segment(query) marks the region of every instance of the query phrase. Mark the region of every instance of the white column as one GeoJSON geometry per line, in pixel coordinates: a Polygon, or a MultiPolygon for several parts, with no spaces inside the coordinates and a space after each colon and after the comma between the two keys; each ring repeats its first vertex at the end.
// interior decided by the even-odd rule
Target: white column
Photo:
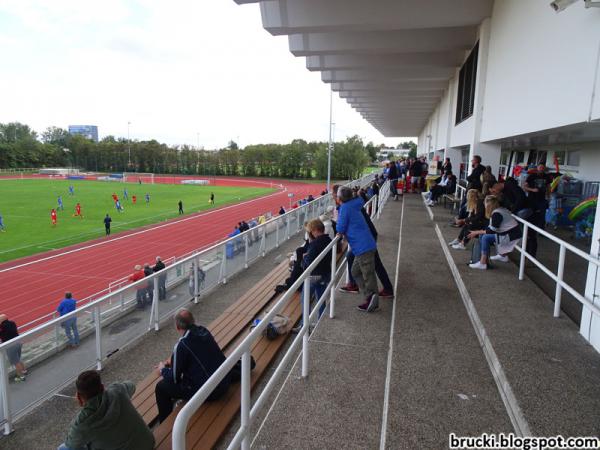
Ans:
{"type": "MultiPolygon", "coordinates": [[[[593,315],[588,307],[584,306],[582,312],[580,328],[580,332],[586,340],[588,340],[596,350],[600,352],[600,317],[593,315]]],[[[585,297],[591,301],[595,305],[600,306],[600,271],[594,264],[588,264],[588,270],[586,284],[585,297]]],[[[590,255],[598,258],[600,251],[600,208],[596,208],[596,213],[590,255]]]]}
{"type": "Polygon", "coordinates": [[[497,175],[499,167],[501,147],[500,144],[496,144],[482,143],[480,139],[484,107],[488,59],[489,42],[491,27],[491,22],[490,18],[486,18],[481,24],[479,30],[479,45],[478,64],[477,68],[473,118],[474,122],[474,131],[473,138],[470,144],[469,165],[471,160],[474,155],[479,155],[482,159],[482,165],[492,167],[492,172],[497,175]]]}

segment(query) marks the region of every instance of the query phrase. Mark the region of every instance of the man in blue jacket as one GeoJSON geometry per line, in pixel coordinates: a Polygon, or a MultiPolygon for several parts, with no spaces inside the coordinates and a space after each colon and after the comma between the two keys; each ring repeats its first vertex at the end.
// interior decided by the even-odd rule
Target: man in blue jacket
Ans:
{"type": "Polygon", "coordinates": [[[378,308],[377,280],[375,270],[375,262],[376,244],[361,210],[364,203],[360,197],[353,197],[352,190],[346,187],[340,187],[337,195],[341,202],[336,229],[338,234],[344,235],[355,257],[351,273],[359,287],[359,291],[364,295],[364,303],[358,306],[359,311],[372,312],[378,308]]]}
{"type": "MultiPolygon", "coordinates": [[[[175,316],[175,324],[177,331],[181,336],[174,348],[171,358],[164,362],[159,363],[158,370],[163,379],[156,384],[155,393],[159,414],[159,421],[163,422],[172,411],[174,401],[179,399],[188,400],[195,394],[220,366],[226,360],[225,356],[208,329],[195,325],[192,313],[186,309],[180,309],[175,316]]],[[[216,400],[226,392],[230,382],[228,375],[223,380],[213,391],[208,400],[216,400]]]]}
{"type": "MultiPolygon", "coordinates": [[[[71,317],[60,324],[64,328],[68,341],[68,347],[74,348],[79,345],[79,336],[77,324],[77,317],[71,317]]],[[[76,300],[72,298],[72,292],[66,292],[65,297],[60,303],[56,311],[62,316],[76,310],[76,300]]]]}

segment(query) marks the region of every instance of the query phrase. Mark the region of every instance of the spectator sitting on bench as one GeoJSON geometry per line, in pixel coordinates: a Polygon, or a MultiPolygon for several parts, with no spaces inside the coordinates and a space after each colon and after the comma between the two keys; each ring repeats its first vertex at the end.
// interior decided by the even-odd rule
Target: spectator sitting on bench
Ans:
{"type": "Polygon", "coordinates": [[[506,254],[511,252],[522,237],[522,233],[519,224],[512,216],[509,210],[501,206],[497,197],[492,195],[485,198],[485,206],[486,216],[491,221],[486,229],[473,231],[467,236],[470,239],[480,236],[480,260],[476,262],[469,264],[469,268],[486,270],[489,259],[502,262],[508,262],[509,260],[506,254]],[[497,248],[497,255],[489,257],[491,244],[495,244],[497,248]]]}
{"type": "Polygon", "coordinates": [[[447,193],[453,193],[456,187],[455,182],[451,171],[447,171],[444,175],[436,179],[427,196],[426,202],[427,206],[433,206],[438,199],[443,195],[447,193]]]}
{"type": "Polygon", "coordinates": [[[100,375],[97,371],[91,370],[82,372],[78,377],[76,383],[76,396],[79,404],[82,408],[72,422],[69,429],[65,443],[59,446],[58,450],[102,449],[107,450],[150,450],[154,448],[154,436],[130,401],[135,391],[135,385],[129,381],[111,384],[105,389],[101,381],[100,375]]]}
{"type": "MultiPolygon", "coordinates": [[[[174,402],[179,399],[188,400],[196,393],[221,365],[226,358],[209,330],[201,326],[195,325],[192,313],[186,309],[180,309],[175,316],[175,324],[177,331],[181,336],[174,349],[171,358],[164,362],[160,362],[157,368],[162,378],[156,385],[155,393],[159,414],[159,421],[163,422],[172,411],[174,402]]],[[[217,400],[226,392],[230,383],[229,377],[227,375],[208,397],[208,401],[217,400]]]]}
{"type": "Polygon", "coordinates": [[[468,216],[464,219],[462,219],[462,228],[457,238],[449,243],[453,249],[464,250],[469,241],[468,234],[472,231],[485,229],[488,222],[485,216],[485,209],[483,197],[479,191],[475,189],[472,189],[467,192],[467,199],[466,208],[468,212],[468,216]]]}

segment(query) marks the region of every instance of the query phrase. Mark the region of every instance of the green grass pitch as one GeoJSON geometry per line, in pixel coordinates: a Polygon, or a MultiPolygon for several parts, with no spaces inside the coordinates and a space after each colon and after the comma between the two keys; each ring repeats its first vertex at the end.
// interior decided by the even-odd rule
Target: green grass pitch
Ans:
{"type": "Polygon", "coordinates": [[[7,232],[0,232],[0,262],[59,248],[103,236],[105,236],[103,219],[108,212],[112,219],[112,234],[154,223],[178,216],[178,201],[182,200],[185,214],[210,209],[209,200],[211,191],[215,194],[216,207],[258,197],[270,193],[274,189],[262,188],[154,184],[121,183],[79,180],[0,180],[0,210],[7,232]],[[56,228],[51,225],[50,210],[57,207],[58,195],[62,195],[64,211],[57,210],[58,219],[56,228]],[[124,209],[122,213],[117,213],[112,196],[113,192],[117,195],[124,209]],[[77,202],[81,203],[83,219],[73,216],[77,202]],[[75,196],[69,196],[68,185],[74,185],[75,196]],[[124,187],[128,190],[129,200],[123,200],[124,187]],[[132,205],[132,195],[137,195],[137,205],[132,205]],[[146,204],[145,193],[150,194],[150,202],[146,204]]]}

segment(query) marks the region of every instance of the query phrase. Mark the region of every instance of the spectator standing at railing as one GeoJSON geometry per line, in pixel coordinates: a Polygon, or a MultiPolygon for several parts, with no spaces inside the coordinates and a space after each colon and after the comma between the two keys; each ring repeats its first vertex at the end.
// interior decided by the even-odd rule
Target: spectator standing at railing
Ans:
{"type": "Polygon", "coordinates": [[[418,188],[420,192],[420,186],[421,178],[423,171],[423,162],[419,159],[417,159],[412,162],[411,168],[410,166],[411,184],[412,192],[417,193],[418,188]]]}
{"type": "MultiPolygon", "coordinates": [[[[149,280],[147,284],[146,289],[145,296],[148,302],[152,302],[153,300],[154,286],[154,282],[153,280],[149,280]]],[[[144,263],[143,270],[145,278],[146,277],[148,277],[154,273],[153,269],[150,267],[149,263],[144,263]]]]}
{"type": "MultiPolygon", "coordinates": [[[[21,361],[22,343],[16,343],[7,348],[6,353],[9,363],[15,367],[16,375],[14,379],[15,382],[20,382],[25,381],[27,373],[25,366],[21,361]]],[[[18,330],[15,322],[8,319],[7,315],[3,314],[0,314],[0,342],[5,343],[19,336],[18,330]]]]}
{"type": "Polygon", "coordinates": [[[105,450],[152,450],[154,446],[154,436],[145,423],[143,419],[132,404],[131,399],[136,389],[135,384],[130,381],[119,383],[113,383],[105,389],[102,383],[100,375],[96,370],[82,372],[78,377],[76,383],[76,397],[81,409],[71,423],[65,442],[59,446],[58,450],[100,449],[105,450]]]}
{"type": "MultiPolygon", "coordinates": [[[[68,340],[67,346],[70,348],[74,348],[78,347],[80,342],[76,315],[62,322],[61,325],[64,328],[66,336],[68,340]]],[[[59,304],[57,311],[61,317],[76,310],[76,300],[72,296],[72,292],[66,292],[63,300],[59,304]]]]}
{"type": "MultiPolygon", "coordinates": [[[[136,301],[137,305],[136,305],[138,309],[143,309],[145,305],[146,287],[141,283],[136,286],[136,301]]],[[[134,272],[127,280],[134,283],[144,278],[145,276],[144,272],[141,265],[136,265],[134,268],[134,272]]]]}
{"type": "Polygon", "coordinates": [[[159,273],[157,272],[164,271],[160,276],[159,274],[158,278],[159,300],[166,300],[166,284],[167,274],[164,270],[166,267],[164,263],[158,255],[155,261],[156,261],[154,266],[152,269],[154,273],[159,273]]]}
{"type": "MultiPolygon", "coordinates": [[[[375,254],[375,272],[382,284],[382,288],[379,292],[379,297],[394,297],[394,290],[388,275],[387,271],[380,258],[378,251],[376,249],[375,254]]],[[[341,292],[352,293],[359,293],[359,288],[352,274],[352,269],[355,257],[355,256],[351,248],[347,253],[346,257],[347,261],[348,279],[348,283],[340,288],[341,292]]],[[[363,207],[361,210],[363,217],[374,240],[377,241],[378,233],[373,223],[363,207]]],[[[337,204],[342,204],[337,196],[340,185],[333,185],[333,192],[337,204]]]]}
{"type": "MultiPolygon", "coordinates": [[[[159,414],[159,421],[162,422],[172,413],[174,401],[181,399],[188,400],[195,394],[222,364],[226,360],[225,356],[208,329],[195,324],[192,313],[185,309],[180,309],[175,316],[175,326],[177,331],[181,336],[174,348],[171,358],[158,364],[157,370],[162,379],[156,384],[155,393],[159,414]]],[[[227,391],[230,383],[227,375],[212,392],[208,397],[209,401],[218,399],[227,391]]]]}
{"type": "Polygon", "coordinates": [[[281,206],[279,211],[279,215],[284,215],[286,212],[283,206],[281,206]]]}
{"type": "Polygon", "coordinates": [[[360,311],[371,312],[378,308],[378,296],[375,269],[376,242],[371,233],[362,212],[363,200],[359,197],[353,197],[352,190],[346,187],[339,187],[337,195],[341,203],[336,227],[338,235],[343,235],[348,242],[355,257],[351,272],[365,301],[357,307],[360,311]]]}
{"type": "Polygon", "coordinates": [[[398,179],[398,171],[396,165],[392,160],[388,164],[388,179],[390,183],[390,191],[393,196],[394,196],[394,200],[398,200],[398,193],[396,188],[396,184],[398,179]]]}
{"type": "MultiPolygon", "coordinates": [[[[306,247],[306,252],[303,257],[302,264],[303,271],[309,267],[333,240],[325,233],[325,227],[322,221],[318,219],[314,219],[306,224],[305,229],[308,235],[308,244],[306,247]]],[[[331,279],[331,252],[328,252],[311,273],[310,276],[310,288],[309,299],[315,298],[315,302],[319,300],[325,291],[331,279]]],[[[319,318],[326,309],[326,302],[324,302],[319,309],[319,318]]],[[[291,331],[298,333],[303,325],[302,319],[298,326],[291,331]]],[[[303,295],[301,294],[301,301],[303,301],[303,295]]]]}

